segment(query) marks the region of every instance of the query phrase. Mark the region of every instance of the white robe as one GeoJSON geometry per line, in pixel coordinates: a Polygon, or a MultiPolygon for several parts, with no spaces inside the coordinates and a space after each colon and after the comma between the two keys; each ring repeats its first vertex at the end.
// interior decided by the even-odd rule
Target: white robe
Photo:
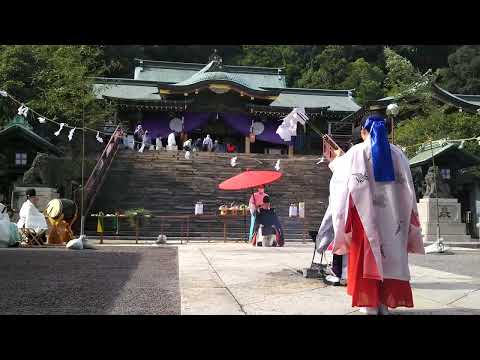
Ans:
{"type": "Polygon", "coordinates": [[[19,220],[16,226],[20,229],[24,227],[30,229],[32,229],[36,231],[41,230],[47,230],[48,228],[44,215],[40,212],[30,200],[26,200],[22,206],[19,213],[19,220]]]}
{"type": "Polygon", "coordinates": [[[167,142],[168,146],[176,146],[175,133],[171,133],[168,135],[167,142]]]}
{"type": "Polygon", "coordinates": [[[374,179],[370,136],[364,142],[354,146],[344,155],[332,161],[329,165],[333,172],[330,184],[330,200],[335,236],[333,253],[341,255],[348,253],[349,246],[352,234],[345,231],[351,197],[359,215],[375,259],[380,278],[396,279],[406,281],[411,280],[408,265],[408,252],[424,254],[424,250],[420,227],[412,225],[412,213],[418,219],[416,197],[408,160],[400,149],[394,145],[390,145],[395,175],[395,182],[378,182],[374,179]]]}
{"type": "Polygon", "coordinates": [[[11,228],[9,216],[6,212],[7,211],[3,212],[5,208],[6,209],[5,205],[4,205],[0,203],[0,247],[8,247],[9,245],[11,232],[11,228]]]}

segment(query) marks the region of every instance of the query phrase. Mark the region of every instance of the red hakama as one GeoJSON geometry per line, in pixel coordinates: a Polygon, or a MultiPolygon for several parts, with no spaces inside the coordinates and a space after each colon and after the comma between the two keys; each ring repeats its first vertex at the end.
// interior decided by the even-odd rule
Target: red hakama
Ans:
{"type": "Polygon", "coordinates": [[[401,307],[413,307],[413,300],[410,282],[394,279],[381,279],[378,270],[375,259],[361,221],[355,206],[349,208],[349,214],[346,226],[347,233],[352,231],[352,239],[349,250],[348,267],[348,278],[347,293],[352,296],[352,306],[357,307],[378,307],[383,304],[391,308],[401,307]]]}

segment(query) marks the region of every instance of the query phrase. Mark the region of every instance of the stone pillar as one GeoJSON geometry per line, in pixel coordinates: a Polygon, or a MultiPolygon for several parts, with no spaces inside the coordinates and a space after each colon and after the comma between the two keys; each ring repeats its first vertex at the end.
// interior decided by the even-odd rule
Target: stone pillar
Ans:
{"type": "Polygon", "coordinates": [[[250,138],[251,137],[247,136],[245,138],[245,152],[246,154],[250,154],[250,138]]]}
{"type": "MultiPolygon", "coordinates": [[[[455,241],[459,242],[472,241],[471,237],[466,234],[466,224],[461,222],[461,206],[457,199],[445,198],[438,198],[438,213],[439,211],[438,221],[440,225],[440,237],[449,242],[455,241]]],[[[424,238],[424,242],[436,241],[437,235],[437,198],[421,198],[418,204],[418,212],[422,230],[422,234],[424,238]]]]}

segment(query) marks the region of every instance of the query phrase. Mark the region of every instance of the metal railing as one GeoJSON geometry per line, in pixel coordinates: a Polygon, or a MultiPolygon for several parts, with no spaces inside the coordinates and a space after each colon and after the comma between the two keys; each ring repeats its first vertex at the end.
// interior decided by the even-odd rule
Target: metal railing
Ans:
{"type": "MultiPolygon", "coordinates": [[[[117,126],[104,150],[98,159],[96,164],[85,185],[84,190],[84,201],[85,203],[84,216],[86,216],[92,206],[98,192],[105,180],[111,165],[118,150],[120,141],[122,140],[124,132],[120,126],[117,126]]],[[[74,200],[76,203],[80,203],[82,193],[82,189],[77,189],[74,194],[74,200]]]]}

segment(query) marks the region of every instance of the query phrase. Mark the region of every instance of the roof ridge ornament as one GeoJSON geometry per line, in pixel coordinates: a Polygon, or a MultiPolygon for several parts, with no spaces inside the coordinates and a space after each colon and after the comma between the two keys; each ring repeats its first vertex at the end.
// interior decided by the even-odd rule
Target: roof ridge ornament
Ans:
{"type": "Polygon", "coordinates": [[[210,55],[209,59],[209,63],[211,62],[215,63],[213,65],[213,68],[220,70],[223,70],[223,60],[218,54],[217,49],[214,49],[214,52],[210,55]]]}

